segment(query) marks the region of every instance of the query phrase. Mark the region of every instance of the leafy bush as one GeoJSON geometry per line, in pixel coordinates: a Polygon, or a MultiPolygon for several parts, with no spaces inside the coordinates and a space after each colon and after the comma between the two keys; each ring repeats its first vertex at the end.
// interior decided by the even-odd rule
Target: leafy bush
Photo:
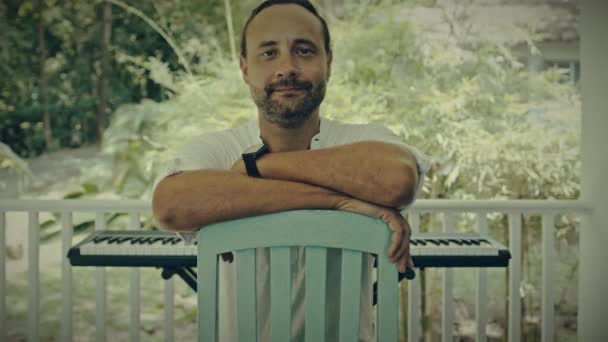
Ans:
{"type": "MultiPolygon", "coordinates": [[[[332,76],[321,111],[322,115],[350,122],[378,122],[386,125],[401,136],[403,140],[432,156],[433,166],[427,177],[425,196],[433,198],[575,198],[579,191],[579,134],[580,102],[577,88],[560,82],[559,71],[531,72],[509,52],[511,47],[522,42],[531,44],[531,40],[518,27],[504,28],[505,35],[491,39],[475,30],[463,33],[465,27],[473,27],[478,19],[471,15],[461,15],[457,21],[450,6],[438,7],[449,27],[429,28],[401,14],[406,9],[402,4],[381,7],[346,5],[344,18],[331,21],[334,56],[332,76]]],[[[194,76],[171,71],[167,65],[152,57],[144,61],[123,56],[123,62],[148,71],[152,79],[171,93],[170,99],[161,103],[148,101],[119,107],[106,134],[104,150],[116,157],[118,191],[129,197],[149,197],[152,183],[165,162],[188,137],[205,132],[230,127],[256,116],[257,111],[238,70],[217,40],[199,41],[191,38],[184,49],[188,51],[204,51],[206,57],[196,64],[194,76]]]]}

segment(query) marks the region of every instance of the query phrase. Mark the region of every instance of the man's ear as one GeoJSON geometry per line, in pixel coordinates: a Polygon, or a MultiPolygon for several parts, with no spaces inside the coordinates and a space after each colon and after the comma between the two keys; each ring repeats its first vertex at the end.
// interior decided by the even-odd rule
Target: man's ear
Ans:
{"type": "Polygon", "coordinates": [[[327,82],[330,78],[331,74],[331,69],[333,57],[333,55],[332,51],[330,51],[327,56],[327,82]]]}
{"type": "Polygon", "coordinates": [[[240,67],[243,79],[245,82],[245,83],[249,84],[248,69],[246,58],[241,55],[239,60],[240,62],[240,67]]]}

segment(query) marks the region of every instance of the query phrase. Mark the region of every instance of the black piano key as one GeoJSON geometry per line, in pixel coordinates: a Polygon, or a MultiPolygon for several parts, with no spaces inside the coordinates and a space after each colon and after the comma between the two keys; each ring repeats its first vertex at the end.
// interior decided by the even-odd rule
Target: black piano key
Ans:
{"type": "Polygon", "coordinates": [[[466,239],[462,239],[462,243],[466,245],[471,245],[471,242],[470,241],[466,239]]]}
{"type": "Polygon", "coordinates": [[[470,239],[469,241],[473,244],[476,245],[480,245],[480,242],[478,240],[474,239],[470,239]]]}
{"type": "Polygon", "coordinates": [[[171,242],[172,240],[172,238],[170,237],[166,237],[168,238],[163,238],[162,243],[164,245],[165,245],[171,242]]]}
{"type": "Polygon", "coordinates": [[[438,240],[440,244],[449,245],[448,241],[444,239],[440,239],[438,240]]]}
{"type": "Polygon", "coordinates": [[[411,241],[410,239],[410,244],[416,246],[414,245],[418,245],[418,241],[414,239],[412,239],[411,241]]]}
{"type": "Polygon", "coordinates": [[[417,240],[419,242],[417,243],[423,246],[426,246],[426,241],[423,239],[417,240]]]}
{"type": "Polygon", "coordinates": [[[438,241],[434,239],[428,239],[427,241],[435,245],[439,245],[439,241],[438,241]]]}
{"type": "Polygon", "coordinates": [[[181,238],[177,237],[173,238],[172,239],[171,244],[173,245],[178,244],[181,240],[181,238]]]}
{"type": "Polygon", "coordinates": [[[121,244],[132,239],[132,237],[121,237],[118,241],[119,244],[121,244]]]}
{"type": "Polygon", "coordinates": [[[99,237],[95,237],[93,240],[94,243],[97,244],[109,239],[109,237],[105,236],[97,236],[99,237]]]}
{"type": "Polygon", "coordinates": [[[133,239],[129,242],[132,244],[138,244],[142,241],[140,240],[144,238],[141,237],[138,237],[133,239]]]}
{"type": "Polygon", "coordinates": [[[152,243],[155,243],[163,240],[165,238],[161,237],[157,237],[152,239],[152,243]]]}
{"type": "Polygon", "coordinates": [[[462,241],[458,239],[448,239],[448,241],[454,244],[458,245],[462,245],[462,241]]]}
{"type": "Polygon", "coordinates": [[[122,238],[120,237],[113,237],[109,239],[108,242],[109,244],[118,243],[118,241],[122,238]]]}

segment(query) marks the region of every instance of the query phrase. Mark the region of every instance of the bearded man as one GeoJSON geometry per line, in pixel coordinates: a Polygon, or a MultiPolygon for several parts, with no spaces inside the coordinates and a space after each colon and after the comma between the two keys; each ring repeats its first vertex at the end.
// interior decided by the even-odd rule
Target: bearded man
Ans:
{"type": "MultiPolygon", "coordinates": [[[[423,175],[429,166],[427,158],[413,147],[403,144],[398,137],[385,127],[371,124],[359,125],[342,123],[320,116],[320,109],[331,74],[332,54],[329,30],[325,21],[307,0],[267,0],[254,9],[242,32],[240,69],[258,110],[258,119],[241,126],[192,138],[168,167],[167,173],[156,185],[153,198],[153,211],[162,229],[184,233],[202,229],[210,223],[295,209],[328,209],[354,212],[382,219],[393,232],[392,242],[387,252],[401,272],[413,266],[409,251],[410,226],[399,211],[412,203],[423,182],[423,175]]],[[[219,303],[220,341],[237,341],[234,264],[225,262],[220,265],[219,303]]],[[[270,341],[269,286],[269,254],[267,249],[258,249],[256,259],[258,318],[258,341],[270,341]]],[[[292,255],[292,333],[294,341],[303,341],[304,333],[304,248],[299,248],[292,255]]],[[[371,289],[372,258],[368,256],[363,265],[360,328],[360,341],[374,341],[371,289]]],[[[328,253],[328,283],[339,283],[337,256],[328,253]]],[[[337,340],[337,319],[328,313],[327,331],[328,341],[337,340]]],[[[338,300],[337,289],[329,289],[328,302],[338,300]]],[[[232,256],[224,255],[224,261],[230,261],[232,256]]],[[[329,303],[328,308],[337,307],[337,303],[329,303]]]]}

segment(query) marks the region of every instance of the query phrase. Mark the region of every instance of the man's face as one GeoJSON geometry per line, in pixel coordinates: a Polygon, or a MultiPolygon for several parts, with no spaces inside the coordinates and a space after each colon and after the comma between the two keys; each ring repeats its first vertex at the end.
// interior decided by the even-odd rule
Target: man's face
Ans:
{"type": "Polygon", "coordinates": [[[274,5],[263,10],[251,21],[246,32],[247,44],[247,59],[242,57],[240,62],[244,80],[249,86],[254,101],[266,120],[284,128],[299,128],[317,110],[324,97],[331,69],[331,55],[325,53],[321,21],[299,5],[287,4],[289,5],[274,5]]]}

